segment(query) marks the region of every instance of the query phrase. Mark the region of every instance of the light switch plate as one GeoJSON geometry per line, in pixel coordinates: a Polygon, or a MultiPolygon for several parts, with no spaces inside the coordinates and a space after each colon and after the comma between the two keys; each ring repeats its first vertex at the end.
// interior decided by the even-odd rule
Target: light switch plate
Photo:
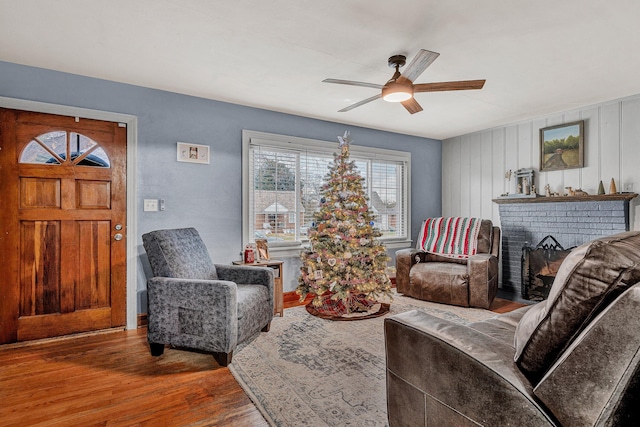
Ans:
{"type": "Polygon", "coordinates": [[[625,183],[624,186],[624,192],[633,192],[633,183],[625,183]]]}
{"type": "Polygon", "coordinates": [[[144,199],[143,210],[143,211],[148,212],[157,212],[158,210],[158,200],[156,199],[144,199]]]}

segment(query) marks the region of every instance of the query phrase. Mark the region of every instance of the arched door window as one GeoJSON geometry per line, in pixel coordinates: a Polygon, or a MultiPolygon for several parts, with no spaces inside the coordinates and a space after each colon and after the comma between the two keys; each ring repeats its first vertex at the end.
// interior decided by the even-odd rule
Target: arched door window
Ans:
{"type": "Polygon", "coordinates": [[[36,137],[26,145],[20,156],[20,163],[61,165],[66,164],[95,167],[110,167],[110,162],[108,156],[98,143],[84,135],[75,132],[53,131],[36,137]]]}

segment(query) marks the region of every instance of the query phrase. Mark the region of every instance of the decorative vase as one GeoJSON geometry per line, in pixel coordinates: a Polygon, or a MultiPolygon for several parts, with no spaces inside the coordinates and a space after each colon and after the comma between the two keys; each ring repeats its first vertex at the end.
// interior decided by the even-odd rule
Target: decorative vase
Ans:
{"type": "Polygon", "coordinates": [[[611,181],[610,185],[609,194],[616,194],[617,192],[616,184],[615,183],[614,178],[612,178],[611,181]]]}
{"type": "Polygon", "coordinates": [[[605,192],[602,180],[600,180],[600,181],[597,193],[599,195],[604,195],[605,193],[605,192]]]}

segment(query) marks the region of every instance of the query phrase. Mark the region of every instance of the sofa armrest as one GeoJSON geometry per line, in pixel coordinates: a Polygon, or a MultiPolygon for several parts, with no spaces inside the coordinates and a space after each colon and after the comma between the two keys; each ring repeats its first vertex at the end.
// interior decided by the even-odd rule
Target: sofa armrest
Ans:
{"type": "Polygon", "coordinates": [[[472,307],[478,307],[488,309],[493,301],[497,292],[498,286],[498,258],[490,254],[477,254],[469,257],[467,262],[469,278],[469,305],[472,307]]]}
{"type": "Polygon", "coordinates": [[[471,328],[429,315],[420,311],[414,310],[386,318],[384,324],[387,376],[387,399],[389,422],[390,426],[409,425],[415,426],[438,425],[471,425],[470,420],[481,425],[510,425],[549,426],[554,424],[534,400],[529,382],[520,372],[513,361],[514,347],[471,328]]]}
{"type": "Polygon", "coordinates": [[[269,302],[271,306],[271,312],[273,312],[273,308],[275,304],[274,290],[275,286],[274,281],[274,272],[272,268],[266,267],[261,267],[234,265],[230,265],[216,264],[215,266],[219,279],[235,282],[236,284],[240,286],[248,284],[254,284],[266,286],[268,288],[269,302]]]}
{"type": "Polygon", "coordinates": [[[420,254],[424,254],[424,252],[411,248],[396,251],[396,288],[399,293],[406,293],[409,288],[409,275],[411,267],[416,263],[415,257],[420,254]]]}
{"type": "Polygon", "coordinates": [[[597,426],[612,425],[636,425],[640,415],[638,400],[640,385],[638,380],[640,365],[640,284],[636,284],[620,296],[592,321],[549,370],[534,390],[535,395],[549,408],[563,425],[597,426]]]}
{"type": "Polygon", "coordinates": [[[227,353],[233,350],[237,343],[238,318],[237,309],[237,286],[234,282],[219,280],[202,280],[155,277],[147,280],[148,316],[148,342],[153,343],[162,343],[217,352],[227,353]]]}
{"type": "Polygon", "coordinates": [[[273,288],[274,276],[273,269],[266,267],[243,266],[237,265],[215,264],[217,274],[220,280],[225,280],[234,282],[238,284],[258,284],[273,288]]]}

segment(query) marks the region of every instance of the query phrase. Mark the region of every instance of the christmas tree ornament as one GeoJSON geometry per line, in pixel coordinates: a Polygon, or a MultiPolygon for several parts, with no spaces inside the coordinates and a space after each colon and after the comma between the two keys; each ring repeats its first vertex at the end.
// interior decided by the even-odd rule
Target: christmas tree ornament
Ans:
{"type": "Polygon", "coordinates": [[[331,267],[332,265],[332,267],[336,265],[336,261],[337,262],[335,258],[329,258],[327,262],[331,267]]]}

